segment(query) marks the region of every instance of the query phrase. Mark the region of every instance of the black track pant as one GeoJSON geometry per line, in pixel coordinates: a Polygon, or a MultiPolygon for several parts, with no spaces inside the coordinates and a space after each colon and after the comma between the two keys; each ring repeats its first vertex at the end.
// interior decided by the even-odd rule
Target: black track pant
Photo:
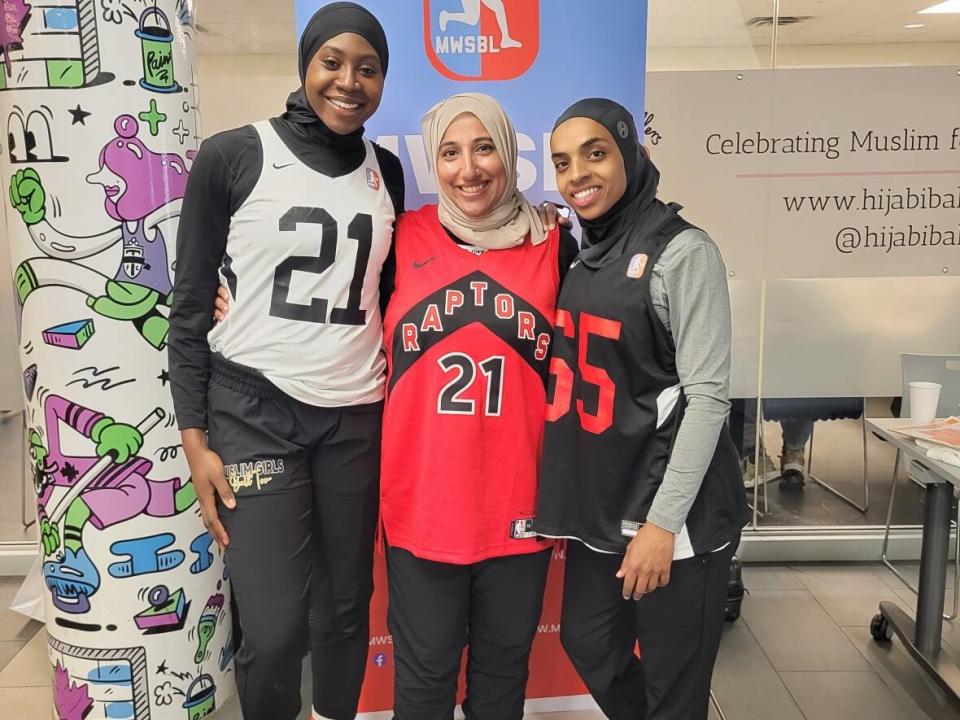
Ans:
{"type": "Polygon", "coordinates": [[[736,540],[721,551],[673,562],[669,584],[636,601],[622,599],[622,581],[615,577],[623,556],[594,552],[579,542],[569,541],[566,563],[560,641],[599,706],[610,720],[703,720],[707,718],[710,684],[720,639],[730,563],[737,546],[736,540]],[[639,641],[642,660],[634,654],[635,642],[639,641]]]}
{"type": "Polygon", "coordinates": [[[388,548],[389,628],[393,636],[395,667],[394,720],[452,720],[463,646],[469,645],[467,657],[467,697],[462,706],[467,720],[518,720],[522,719],[529,656],[541,611],[544,588],[551,550],[491,559],[466,566],[421,560],[404,549],[388,548]]]}
{"type": "Polygon", "coordinates": [[[231,540],[226,556],[243,638],[235,657],[239,698],[245,720],[294,720],[300,710],[301,661],[308,647],[312,653],[314,709],[322,716],[336,720],[354,719],[365,667],[369,638],[369,604],[372,591],[372,564],[379,486],[380,404],[349,408],[318,408],[294,400],[248,369],[216,359],[207,397],[209,446],[220,455],[238,500],[235,511],[219,505],[220,516],[231,540]]]}

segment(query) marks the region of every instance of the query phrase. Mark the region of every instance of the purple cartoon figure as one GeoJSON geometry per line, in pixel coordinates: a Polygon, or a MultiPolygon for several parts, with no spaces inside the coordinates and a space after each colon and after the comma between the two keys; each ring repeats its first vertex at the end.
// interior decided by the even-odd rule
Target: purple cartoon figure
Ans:
{"type": "Polygon", "coordinates": [[[10,182],[10,201],[23,218],[34,242],[45,255],[22,262],[16,270],[14,280],[21,308],[33,292],[42,287],[52,285],[72,288],[86,294],[88,306],[101,315],[112,319],[131,321],[146,341],[159,350],[165,346],[168,329],[167,315],[172,287],[167,238],[173,240],[189,172],[185,162],[178,154],[152,152],[138,137],[139,124],[131,115],[120,115],[113,124],[117,135],[104,146],[99,157],[99,170],[87,176],[87,182],[103,187],[104,209],[112,224],[105,231],[91,235],[70,235],[54,227],[47,216],[46,193],[38,173],[32,168],[17,171],[10,182]],[[85,258],[119,250],[118,269],[112,278],[82,263],[85,258]]]}
{"type": "MultiPolygon", "coordinates": [[[[179,477],[159,480],[152,477],[153,462],[138,455],[143,443],[143,435],[163,417],[162,411],[156,410],[137,427],[117,422],[101,413],[52,394],[44,400],[45,440],[38,429],[30,429],[29,448],[32,460],[41,540],[45,556],[52,558],[43,564],[43,575],[54,605],[65,613],[86,613],[90,608],[90,598],[100,587],[100,575],[84,546],[84,530],[89,524],[100,531],[143,515],[154,517],[172,517],[192,506],[196,499],[192,481],[182,482],[179,477]],[[89,453],[78,455],[65,453],[61,440],[61,429],[64,424],[93,443],[89,453]]],[[[110,570],[116,578],[136,574],[132,568],[124,575],[123,562],[110,570]]],[[[154,556],[157,572],[164,569],[164,554],[154,556]]]]}

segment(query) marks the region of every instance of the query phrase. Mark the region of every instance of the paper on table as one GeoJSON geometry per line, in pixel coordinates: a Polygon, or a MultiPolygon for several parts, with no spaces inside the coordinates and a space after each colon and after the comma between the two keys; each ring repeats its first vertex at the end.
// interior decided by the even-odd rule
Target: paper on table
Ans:
{"type": "Polygon", "coordinates": [[[895,428],[890,428],[895,432],[911,437],[917,440],[923,440],[960,451],[960,418],[952,416],[946,419],[927,424],[895,428]]]}

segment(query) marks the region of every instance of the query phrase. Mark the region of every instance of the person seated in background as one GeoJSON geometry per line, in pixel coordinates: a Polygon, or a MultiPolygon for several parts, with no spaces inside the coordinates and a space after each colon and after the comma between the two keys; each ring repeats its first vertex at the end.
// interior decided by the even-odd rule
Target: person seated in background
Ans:
{"type": "MultiPolygon", "coordinates": [[[[779,477],[783,481],[797,481],[802,485],[806,480],[806,446],[811,436],[815,418],[800,418],[780,419],[782,442],[779,465],[775,464],[761,441],[760,454],[760,471],[758,472],[756,461],[756,399],[733,399],[731,403],[731,426],[734,437],[741,449],[741,464],[744,486],[749,489],[753,487],[758,478],[761,484],[771,481],[779,477]]],[[[764,416],[769,412],[766,399],[764,405],[764,416]]],[[[786,401],[777,400],[778,406],[786,401]]]]}

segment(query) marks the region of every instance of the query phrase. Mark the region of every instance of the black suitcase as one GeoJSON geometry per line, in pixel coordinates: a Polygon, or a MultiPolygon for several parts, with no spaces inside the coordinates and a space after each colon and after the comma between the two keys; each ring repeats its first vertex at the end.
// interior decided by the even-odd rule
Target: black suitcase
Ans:
{"type": "Polygon", "coordinates": [[[741,563],[735,555],[731,561],[724,615],[725,620],[729,622],[734,622],[740,617],[742,600],[746,591],[742,579],[741,563]]]}

